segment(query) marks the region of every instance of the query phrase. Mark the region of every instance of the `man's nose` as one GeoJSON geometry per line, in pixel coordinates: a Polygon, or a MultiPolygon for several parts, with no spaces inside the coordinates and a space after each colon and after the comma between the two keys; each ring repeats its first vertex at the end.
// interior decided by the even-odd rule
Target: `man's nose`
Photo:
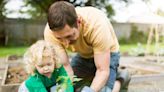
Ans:
{"type": "Polygon", "coordinates": [[[70,40],[68,38],[66,41],[67,44],[70,44],[70,40]]]}
{"type": "Polygon", "coordinates": [[[70,43],[70,40],[69,39],[65,39],[64,44],[67,48],[68,47],[70,43]]]}

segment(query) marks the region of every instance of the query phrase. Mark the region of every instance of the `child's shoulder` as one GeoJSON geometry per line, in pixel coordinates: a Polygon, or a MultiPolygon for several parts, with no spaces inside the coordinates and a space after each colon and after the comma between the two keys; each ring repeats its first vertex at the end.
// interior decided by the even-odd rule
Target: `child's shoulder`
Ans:
{"type": "Polygon", "coordinates": [[[31,76],[25,81],[25,85],[29,91],[30,92],[35,92],[33,91],[38,92],[47,92],[44,85],[43,84],[41,80],[42,79],[40,79],[36,76],[31,76]]]}
{"type": "Polygon", "coordinates": [[[39,86],[43,86],[42,82],[40,78],[36,76],[29,76],[29,78],[25,81],[25,85],[28,86],[36,86],[34,87],[39,86]]]}

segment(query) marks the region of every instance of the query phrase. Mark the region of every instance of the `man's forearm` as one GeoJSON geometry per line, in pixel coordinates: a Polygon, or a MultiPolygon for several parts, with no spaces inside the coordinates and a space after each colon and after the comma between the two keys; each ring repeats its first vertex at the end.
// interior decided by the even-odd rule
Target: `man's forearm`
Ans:
{"type": "Polygon", "coordinates": [[[73,82],[73,76],[74,74],[71,66],[69,65],[71,64],[65,64],[64,67],[67,73],[70,78],[71,82],[73,82]]]}
{"type": "Polygon", "coordinates": [[[99,70],[98,71],[97,69],[96,74],[94,78],[90,87],[96,92],[99,92],[105,85],[108,79],[109,73],[109,71],[99,70]]]}

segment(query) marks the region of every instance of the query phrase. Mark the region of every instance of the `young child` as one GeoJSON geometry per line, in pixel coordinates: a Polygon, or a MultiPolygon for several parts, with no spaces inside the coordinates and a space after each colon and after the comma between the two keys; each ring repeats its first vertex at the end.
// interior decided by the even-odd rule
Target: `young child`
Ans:
{"type": "Polygon", "coordinates": [[[56,46],[50,43],[43,40],[40,40],[31,46],[27,51],[24,56],[24,61],[26,65],[27,73],[28,71],[29,75],[28,79],[23,82],[19,88],[19,91],[17,92],[73,92],[73,87],[71,81],[66,72],[62,64],[60,64],[60,60],[58,55],[56,46]]]}

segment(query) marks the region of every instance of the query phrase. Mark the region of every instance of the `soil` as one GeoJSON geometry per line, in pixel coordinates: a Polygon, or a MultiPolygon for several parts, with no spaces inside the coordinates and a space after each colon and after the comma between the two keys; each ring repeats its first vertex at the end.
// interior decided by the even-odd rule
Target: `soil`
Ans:
{"type": "MultiPolygon", "coordinates": [[[[164,80],[164,75],[160,77],[150,77],[151,76],[152,76],[151,74],[157,74],[160,69],[161,73],[164,69],[162,68],[164,65],[163,63],[163,66],[161,61],[161,63],[154,62],[150,62],[150,60],[148,60],[148,62],[142,57],[122,57],[120,61],[120,68],[128,70],[132,76],[131,82],[130,83],[128,87],[128,92],[164,92],[164,81],[160,81],[160,80],[164,80]],[[146,77],[142,78],[143,76],[141,75],[149,76],[149,77],[146,77]],[[144,63],[140,62],[143,60],[144,60],[144,63]],[[135,66],[140,66],[139,68],[135,66]],[[138,65],[137,64],[139,63],[142,63],[138,65]],[[135,75],[139,75],[140,76],[135,76],[135,75]],[[136,63],[137,60],[138,63],[136,63]],[[153,64],[155,63],[155,65],[153,64]],[[133,64],[134,66],[132,66],[133,64]],[[149,66],[149,70],[148,68],[149,66]],[[150,76],[148,75],[150,74],[150,76]],[[158,66],[160,67],[157,67],[158,66]],[[142,68],[143,67],[145,68],[142,68]],[[147,71],[148,70],[150,71],[147,71]],[[156,71],[158,72],[155,72],[156,71]],[[135,79],[136,78],[138,79],[135,79]]],[[[27,74],[23,68],[23,66],[15,64],[18,60],[14,57],[16,59],[7,58],[10,59],[9,62],[11,61],[12,63],[11,62],[12,66],[14,64],[18,66],[16,67],[9,67],[7,75],[6,82],[5,84],[19,84],[24,81],[27,77],[27,74]]],[[[160,57],[161,60],[164,60],[164,57],[160,57]]],[[[23,61],[21,60],[19,59],[19,61],[23,61]]],[[[7,91],[2,91],[5,92],[7,91]]]]}
{"type": "MultiPolygon", "coordinates": [[[[24,66],[19,65],[14,67],[9,67],[7,74],[6,83],[7,84],[21,83],[22,82],[27,78],[28,74],[26,73],[24,68],[22,67],[24,66]]],[[[143,70],[139,69],[134,69],[136,68],[125,66],[127,67],[121,66],[119,67],[122,69],[127,69],[133,77],[133,75],[142,75],[153,74],[157,74],[157,72],[143,70]]],[[[10,61],[14,61],[14,63],[17,59],[20,60],[18,59],[23,57],[18,56],[20,57],[15,56],[12,56],[8,57],[9,62],[10,61]]]]}
{"type": "MultiPolygon", "coordinates": [[[[23,68],[24,67],[18,66],[20,67],[9,67],[7,74],[6,84],[7,84],[22,83],[26,78],[27,80],[28,75],[23,68]]],[[[131,75],[144,75],[151,74],[155,74],[157,73],[142,70],[138,70],[128,67],[125,68],[129,70],[127,71],[129,71],[131,75]]]]}
{"type": "Polygon", "coordinates": [[[9,67],[8,69],[7,76],[5,83],[6,81],[6,84],[17,84],[22,83],[26,78],[27,80],[28,75],[25,71],[23,67],[22,66],[16,67],[17,66],[13,67],[9,67]]]}
{"type": "Polygon", "coordinates": [[[23,66],[22,61],[22,56],[14,55],[9,56],[7,57],[7,61],[6,61],[9,65],[7,72],[7,76],[5,82],[5,84],[19,84],[23,82],[23,81],[27,79],[28,75],[23,66]]]}
{"type": "Polygon", "coordinates": [[[6,58],[10,61],[11,60],[16,60],[22,58],[22,56],[15,55],[11,55],[6,58]]]}
{"type": "MultiPolygon", "coordinates": [[[[17,66],[13,66],[8,68],[6,82],[6,84],[10,84],[21,83],[25,80],[27,79],[28,75],[23,67],[24,66],[19,65],[19,67],[17,66]]],[[[147,71],[141,70],[137,70],[133,68],[127,67],[120,67],[123,69],[127,69],[130,73],[132,75],[144,75],[149,74],[153,74],[155,73],[147,71]]]]}

